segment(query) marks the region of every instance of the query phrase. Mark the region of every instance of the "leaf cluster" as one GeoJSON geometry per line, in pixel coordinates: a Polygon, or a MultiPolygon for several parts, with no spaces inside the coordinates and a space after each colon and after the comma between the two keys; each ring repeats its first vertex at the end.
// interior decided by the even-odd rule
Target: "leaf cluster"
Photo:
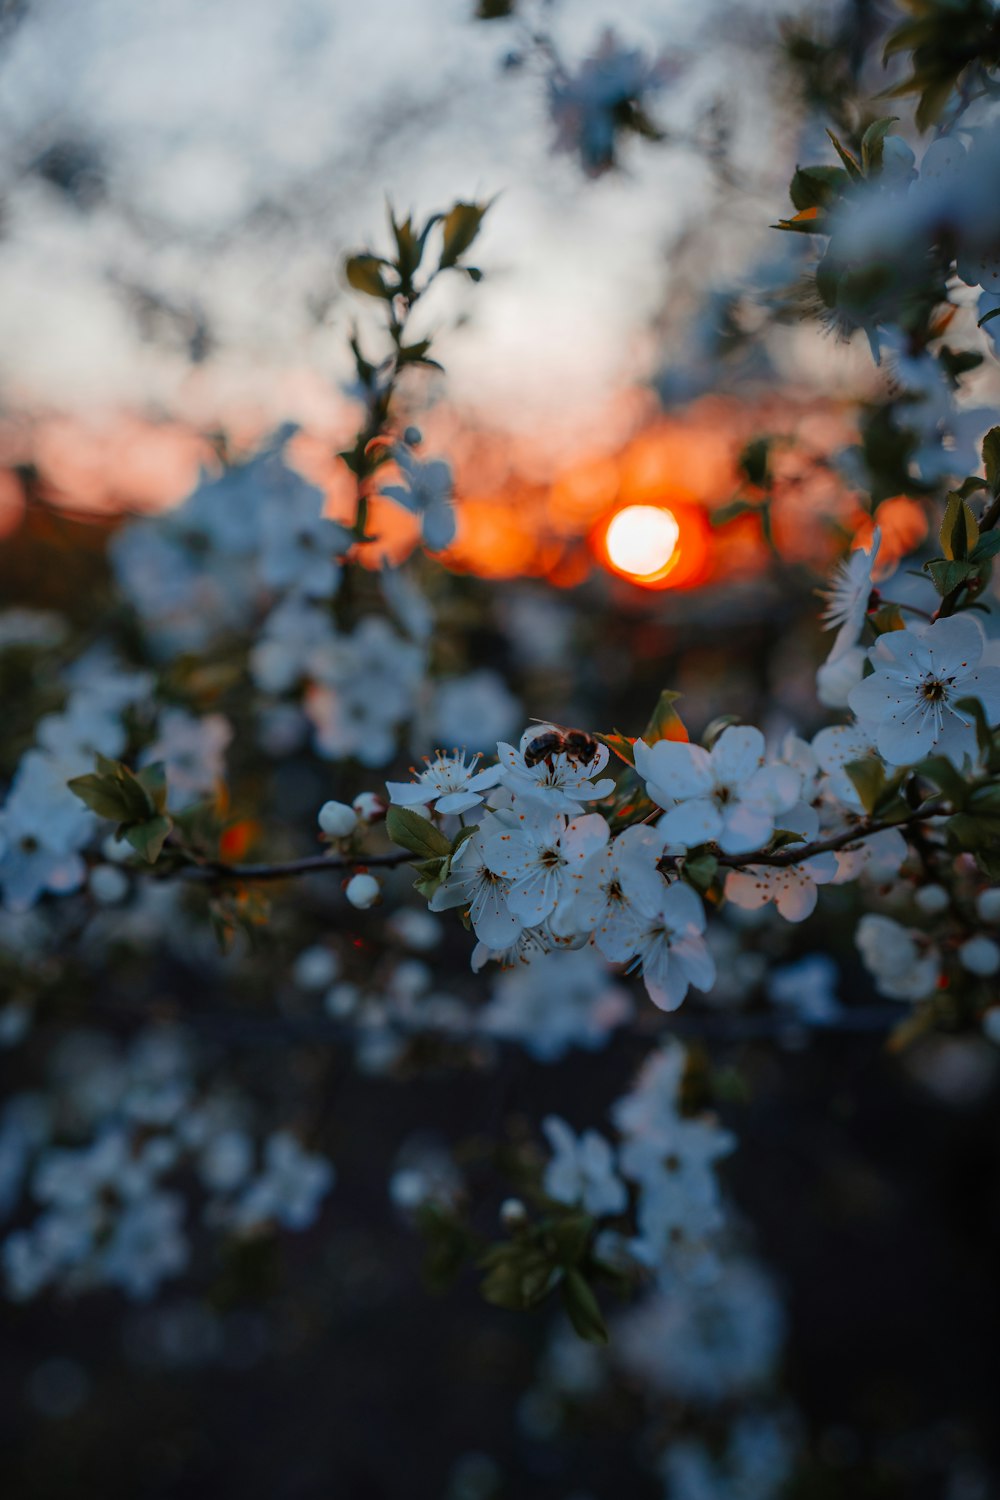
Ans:
{"type": "Polygon", "coordinates": [[[159,762],[134,772],[123,763],[97,754],[96,771],[71,779],[68,783],[70,790],[94,812],[117,823],[116,838],[126,840],[150,865],[156,862],[174,825],[167,808],[166,766],[159,762]]]}

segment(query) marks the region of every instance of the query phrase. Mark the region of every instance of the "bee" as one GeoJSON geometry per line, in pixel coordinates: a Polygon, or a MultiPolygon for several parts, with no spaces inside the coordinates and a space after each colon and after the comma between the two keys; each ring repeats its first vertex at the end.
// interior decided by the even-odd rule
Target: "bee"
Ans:
{"type": "Polygon", "coordinates": [[[560,730],[554,729],[544,729],[530,741],[524,752],[524,764],[530,768],[544,762],[551,768],[553,756],[564,755],[569,759],[587,766],[595,757],[599,747],[598,742],[594,737],[579,729],[560,730]]]}

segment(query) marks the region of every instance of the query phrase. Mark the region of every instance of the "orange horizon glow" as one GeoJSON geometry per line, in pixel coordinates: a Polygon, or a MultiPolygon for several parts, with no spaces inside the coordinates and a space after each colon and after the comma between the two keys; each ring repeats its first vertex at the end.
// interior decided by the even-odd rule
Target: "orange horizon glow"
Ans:
{"type": "MultiPolygon", "coordinates": [[[[544,578],[558,588],[580,585],[596,567],[638,591],[687,589],[722,579],[752,576],[771,565],[758,518],[751,510],[716,531],[711,512],[731,499],[739,484],[736,457],[749,435],[761,429],[794,434],[796,446],[777,450],[773,524],[780,554],[825,572],[837,553],[837,537],[863,523],[858,498],[831,478],[825,455],[851,438],[851,428],[835,410],[777,395],[750,403],[709,395],[676,415],[661,414],[636,396],[629,434],[619,428],[605,445],[590,435],[574,450],[538,432],[511,433],[467,424],[459,410],[441,405],[421,417],[427,455],[446,452],[454,470],[458,530],[454,542],[438,559],[450,571],[494,579],[544,578]]],[[[27,425],[0,422],[0,535],[18,527],[24,501],[15,466],[33,464],[42,494],[59,508],[96,518],[164,510],[180,502],[197,482],[199,469],[218,467],[215,446],[184,420],[158,421],[125,411],[108,412],[88,422],[63,415],[27,425]]],[[[295,434],[288,446],[288,462],[324,492],[328,516],[350,523],[356,506],[355,480],[337,456],[344,434],[320,422],[295,434]]],[[[364,567],[401,563],[420,546],[420,519],[378,495],[382,474],[370,488],[368,526],[372,541],[354,549],[353,557],[364,567]]],[[[893,499],[878,509],[886,557],[927,522],[911,502],[893,499]]],[[[224,446],[232,457],[249,456],[265,428],[248,420],[224,446]]]]}

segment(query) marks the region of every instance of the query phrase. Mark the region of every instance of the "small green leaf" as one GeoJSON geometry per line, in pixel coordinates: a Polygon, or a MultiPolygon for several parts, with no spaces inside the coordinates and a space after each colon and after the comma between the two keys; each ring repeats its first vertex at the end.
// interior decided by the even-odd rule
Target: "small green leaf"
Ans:
{"type": "Polygon", "coordinates": [[[437,857],[447,858],[452,852],[451,842],[430,821],[408,808],[393,805],[387,810],[386,826],[389,837],[397,844],[426,859],[437,857]]]}
{"type": "Polygon", "coordinates": [[[994,426],[985,436],[982,446],[982,454],[987,484],[995,496],[1000,492],[1000,426],[994,426]]]}
{"type": "Polygon", "coordinates": [[[926,759],[913,767],[914,772],[930,781],[958,808],[962,808],[969,789],[965,779],[951,761],[943,756],[934,756],[926,759]]]}
{"type": "Polygon", "coordinates": [[[977,743],[980,753],[985,756],[989,755],[993,747],[993,736],[981,702],[978,698],[966,697],[955,701],[954,707],[958,712],[968,714],[975,721],[977,743]]]}
{"type": "Polygon", "coordinates": [[[850,150],[845,148],[837,136],[827,128],[827,134],[843,164],[848,176],[855,181],[861,181],[864,177],[861,165],[850,150]]]}
{"type": "Polygon", "coordinates": [[[391,300],[395,292],[386,284],[381,268],[389,263],[382,258],[368,253],[362,253],[348,258],[345,263],[345,274],[350,285],[359,292],[384,300],[391,300]]]}
{"type": "Polygon", "coordinates": [[[924,569],[930,576],[938,593],[943,596],[948,595],[976,573],[976,566],[968,559],[949,561],[934,559],[924,564],[924,569]]]}
{"type": "Polygon", "coordinates": [[[112,777],[90,773],[70,779],[67,784],[70,790],[93,811],[102,817],[120,821],[128,817],[128,809],[119,783],[112,777]]]}
{"type": "Polygon", "coordinates": [[[768,437],[759,437],[748,443],[741,452],[737,461],[738,468],[743,472],[749,483],[758,488],[765,488],[769,481],[769,468],[771,441],[768,437]]]}
{"type": "Polygon", "coordinates": [[[712,720],[706,728],[702,736],[702,744],[706,749],[711,750],[719,738],[728,728],[740,723],[740,716],[733,714],[720,715],[712,720]]]}
{"type": "Polygon", "coordinates": [[[871,814],[886,785],[886,778],[884,768],[881,762],[872,757],[866,757],[846,764],[844,769],[852,782],[866,811],[871,814]]]}
{"type": "Polygon", "coordinates": [[[686,857],[681,868],[681,876],[699,892],[704,893],[710,888],[718,870],[718,860],[716,856],[706,852],[701,854],[686,857]]]}
{"type": "Polygon", "coordinates": [[[963,560],[969,557],[979,538],[979,526],[967,501],[956,492],[950,492],[940,531],[940,540],[945,557],[950,560],[963,560]]]}
{"type": "Polygon", "coordinates": [[[165,841],[174,826],[169,816],[158,815],[143,822],[134,824],[126,830],[124,836],[127,842],[150,864],[155,863],[161,853],[165,841]]]}
{"type": "Polygon", "coordinates": [[[989,561],[1000,552],[1000,530],[994,529],[981,534],[969,560],[979,563],[989,561]]]}
{"type": "Polygon", "coordinates": [[[473,204],[459,202],[445,215],[443,223],[443,246],[439,265],[441,269],[447,269],[457,264],[462,254],[471,246],[478,234],[489,203],[473,204]]]}
{"type": "Polygon", "coordinates": [[[807,842],[805,836],[798,832],[786,829],[776,828],[769,845],[772,850],[776,851],[793,844],[807,842]]]}
{"type": "Polygon", "coordinates": [[[167,797],[167,782],[166,765],[162,762],[157,762],[139,770],[136,774],[136,778],[151,800],[154,807],[158,813],[163,813],[166,807],[167,797]]]}
{"type": "Polygon", "coordinates": [[[616,730],[608,735],[595,732],[593,737],[603,744],[627,765],[634,768],[634,751],[632,741],[626,736],[616,730]]]}
{"type": "Polygon", "coordinates": [[[566,1271],[561,1284],[561,1293],[563,1302],[573,1328],[580,1338],[588,1342],[605,1345],[609,1342],[609,1335],[594,1292],[584,1276],[577,1269],[571,1268],[566,1271]]]}
{"type": "Polygon", "coordinates": [[[880,170],[883,162],[884,142],[892,124],[896,123],[899,117],[891,116],[881,118],[872,123],[863,134],[861,145],[861,159],[863,168],[870,174],[880,170]]]}

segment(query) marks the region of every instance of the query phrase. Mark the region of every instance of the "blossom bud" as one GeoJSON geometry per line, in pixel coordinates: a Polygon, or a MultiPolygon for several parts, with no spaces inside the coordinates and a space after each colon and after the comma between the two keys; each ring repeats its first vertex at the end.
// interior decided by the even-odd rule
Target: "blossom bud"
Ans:
{"type": "Polygon", "coordinates": [[[963,943],[957,952],[962,965],[968,972],[981,977],[992,976],[1000,970],[1000,947],[990,938],[983,936],[975,936],[963,943]]]}
{"type": "Polygon", "coordinates": [[[358,795],[354,800],[352,806],[358,818],[367,823],[372,823],[385,816],[387,805],[376,793],[365,792],[358,795]]]}
{"type": "Polygon", "coordinates": [[[326,834],[335,838],[345,838],[355,831],[358,821],[358,815],[354,808],[344,803],[331,800],[323,805],[318,815],[319,828],[326,834]]]}
{"type": "Polygon", "coordinates": [[[345,893],[349,901],[356,909],[368,909],[380,899],[380,885],[376,878],[366,873],[361,873],[352,877],[348,882],[345,889],[345,893]]]}
{"type": "Polygon", "coordinates": [[[989,888],[979,893],[976,902],[977,913],[983,921],[991,924],[1000,922],[1000,888],[989,888]]]}
{"type": "Polygon", "coordinates": [[[523,1202],[519,1199],[511,1197],[505,1200],[500,1206],[499,1217],[502,1227],[509,1232],[515,1232],[524,1227],[528,1218],[527,1210],[523,1202]]]}
{"type": "Polygon", "coordinates": [[[91,870],[89,880],[90,893],[96,901],[102,905],[112,905],[122,900],[129,891],[129,879],[122,870],[110,864],[99,864],[91,870]]]}
{"type": "Polygon", "coordinates": [[[293,967],[293,976],[296,984],[304,989],[316,991],[328,988],[337,979],[340,968],[339,959],[335,953],[323,945],[314,945],[300,953],[293,967]]]}
{"type": "Polygon", "coordinates": [[[930,884],[917,889],[914,898],[916,904],[923,913],[930,914],[936,914],[946,910],[950,902],[949,894],[943,886],[935,884],[930,884]]]}

